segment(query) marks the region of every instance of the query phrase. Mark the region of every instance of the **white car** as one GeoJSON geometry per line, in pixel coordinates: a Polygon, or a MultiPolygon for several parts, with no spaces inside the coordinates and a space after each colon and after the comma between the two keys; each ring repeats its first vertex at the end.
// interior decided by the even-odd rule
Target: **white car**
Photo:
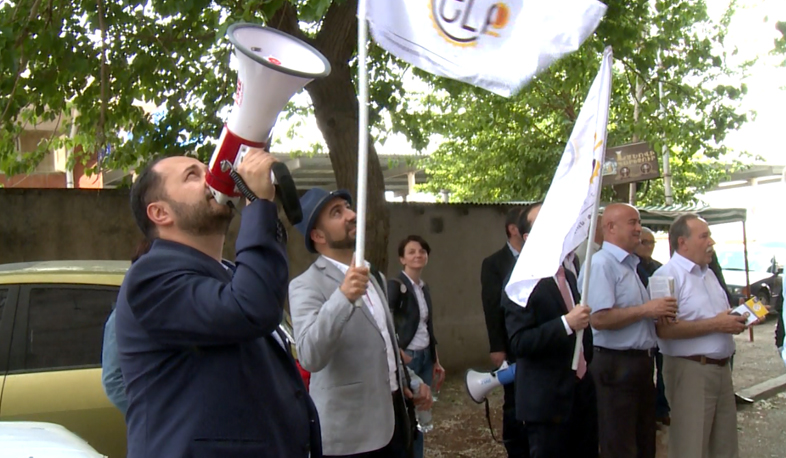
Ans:
{"type": "Polygon", "coordinates": [[[0,421],[0,448],[3,458],[105,458],[105,456],[99,453],[86,442],[78,436],[62,426],[57,424],[42,422],[26,422],[0,421]]]}

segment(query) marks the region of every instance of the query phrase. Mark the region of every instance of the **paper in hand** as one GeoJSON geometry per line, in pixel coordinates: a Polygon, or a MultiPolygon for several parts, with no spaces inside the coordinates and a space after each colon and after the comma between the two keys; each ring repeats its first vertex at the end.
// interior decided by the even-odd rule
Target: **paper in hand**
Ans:
{"type": "Polygon", "coordinates": [[[749,315],[745,323],[746,326],[749,326],[756,321],[765,318],[768,312],[765,306],[759,301],[757,297],[754,297],[745,302],[744,304],[740,305],[732,310],[732,314],[736,314],[742,316],[747,312],[749,315]]]}
{"type": "Polygon", "coordinates": [[[650,294],[650,298],[653,300],[666,297],[674,297],[674,277],[658,276],[649,277],[649,283],[648,287],[650,294]]]}

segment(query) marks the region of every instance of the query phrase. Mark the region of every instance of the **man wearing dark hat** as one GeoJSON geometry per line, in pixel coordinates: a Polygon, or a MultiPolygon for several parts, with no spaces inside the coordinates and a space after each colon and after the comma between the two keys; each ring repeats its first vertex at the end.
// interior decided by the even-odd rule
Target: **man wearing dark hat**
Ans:
{"type": "Polygon", "coordinates": [[[289,300],[299,360],[304,369],[311,372],[310,392],[321,420],[323,449],[326,456],[388,457],[395,458],[411,456],[412,426],[405,405],[405,397],[414,398],[415,402],[427,409],[431,402],[429,387],[409,371],[412,382],[408,385],[404,366],[401,361],[382,276],[369,275],[369,266],[358,267],[352,262],[355,244],[356,216],[351,207],[351,195],[345,190],[330,192],[314,187],[301,198],[304,220],[295,227],[304,235],[307,251],[321,254],[307,271],[292,281],[289,288],[289,300]]]}

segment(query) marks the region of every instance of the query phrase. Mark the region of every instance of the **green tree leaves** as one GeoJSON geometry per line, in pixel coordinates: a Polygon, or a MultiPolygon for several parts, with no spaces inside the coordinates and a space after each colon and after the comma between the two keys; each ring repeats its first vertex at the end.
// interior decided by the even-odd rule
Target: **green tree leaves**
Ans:
{"type": "MultiPolygon", "coordinates": [[[[659,0],[652,10],[647,0],[608,2],[608,11],[593,37],[576,52],[560,60],[510,100],[446,80],[425,76],[436,91],[424,99],[425,107],[417,113],[401,115],[417,119],[419,124],[443,135],[447,140],[429,157],[423,160],[432,180],[423,189],[432,192],[448,189],[455,200],[535,200],[544,196],[582,103],[598,69],[603,48],[610,44],[614,50],[615,64],[608,133],[608,145],[629,144],[635,137],[647,141],[659,152],[664,148],[671,150],[676,202],[691,202],[696,194],[711,187],[738,164],[726,164],[724,156],[729,152],[723,143],[727,133],[738,128],[747,119],[737,104],[746,91],[744,84],[736,84],[746,68],[728,68],[721,46],[726,25],[710,23],[703,1],[659,0]],[[640,113],[637,121],[634,115],[636,102],[640,113]]],[[[642,189],[638,199],[648,203],[663,203],[662,183],[657,181],[642,189]]]]}

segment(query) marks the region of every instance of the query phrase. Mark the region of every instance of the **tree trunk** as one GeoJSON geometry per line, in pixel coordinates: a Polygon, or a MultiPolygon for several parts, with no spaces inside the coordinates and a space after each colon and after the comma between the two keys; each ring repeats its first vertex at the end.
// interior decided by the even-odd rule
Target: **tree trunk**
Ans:
{"type": "MultiPolygon", "coordinates": [[[[318,125],[328,146],[330,157],[338,187],[348,189],[356,197],[358,168],[358,106],[355,88],[352,82],[350,70],[346,64],[335,64],[330,75],[323,79],[311,83],[307,88],[312,100],[318,125]]],[[[389,215],[384,194],[384,180],[379,160],[370,138],[368,152],[368,170],[366,227],[367,231],[366,258],[384,273],[387,267],[387,251],[389,232],[389,215]]]]}
{"type": "MultiPolygon", "coordinates": [[[[357,203],[358,141],[358,101],[349,62],[355,53],[357,45],[357,0],[348,0],[343,2],[333,2],[326,13],[319,34],[312,40],[305,36],[299,28],[296,12],[290,3],[286,3],[279,9],[270,22],[272,26],[308,42],[322,53],[330,62],[332,69],[329,76],[311,82],[306,88],[312,100],[318,126],[327,144],[332,165],[338,187],[350,190],[357,203]]],[[[389,214],[385,199],[384,179],[378,157],[370,137],[368,152],[368,169],[366,231],[366,258],[378,269],[384,273],[387,269],[387,251],[389,235],[389,214]]]]}

